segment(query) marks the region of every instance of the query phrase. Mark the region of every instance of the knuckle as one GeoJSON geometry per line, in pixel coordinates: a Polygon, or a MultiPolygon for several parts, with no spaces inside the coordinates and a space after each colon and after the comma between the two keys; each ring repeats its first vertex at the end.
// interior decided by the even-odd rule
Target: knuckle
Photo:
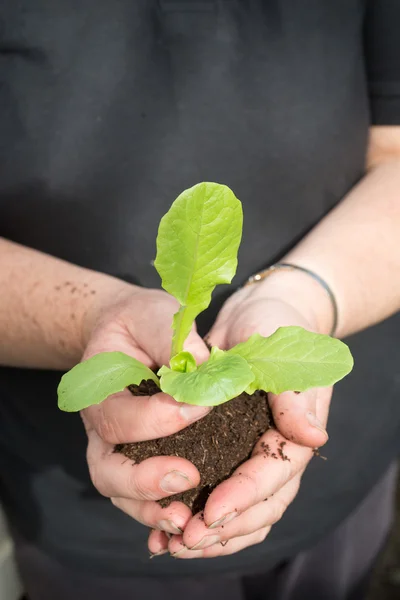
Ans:
{"type": "Polygon", "coordinates": [[[156,399],[155,396],[150,404],[149,411],[146,416],[146,422],[143,418],[143,427],[149,429],[149,425],[151,422],[151,432],[152,434],[156,433],[158,437],[166,437],[177,431],[187,425],[180,413],[179,408],[179,404],[175,401],[165,397],[156,399]]]}
{"type": "Polygon", "coordinates": [[[148,485],[144,477],[137,473],[137,469],[133,465],[132,471],[130,475],[127,480],[127,492],[130,498],[134,498],[140,500],[145,500],[154,499],[155,495],[151,493],[148,485]]]}
{"type": "Polygon", "coordinates": [[[279,465],[279,476],[278,474],[279,482],[279,488],[281,488],[289,481],[290,481],[293,476],[298,470],[298,466],[296,462],[291,457],[291,461],[280,461],[282,464],[279,465]]]}
{"type": "Polygon", "coordinates": [[[96,428],[99,435],[105,442],[110,443],[116,443],[116,439],[115,432],[114,428],[108,420],[102,419],[98,424],[97,428],[96,428]]]}
{"type": "Polygon", "coordinates": [[[236,338],[240,340],[246,340],[253,335],[255,330],[255,326],[253,324],[245,322],[247,323],[241,324],[237,327],[236,334],[236,338]]]}
{"type": "Polygon", "coordinates": [[[120,424],[117,418],[107,413],[105,407],[101,406],[98,417],[96,428],[98,434],[102,439],[104,441],[111,444],[120,443],[127,441],[122,434],[122,429],[120,424]]]}
{"type": "Polygon", "coordinates": [[[246,498],[248,501],[248,505],[251,506],[257,503],[257,499],[259,495],[262,495],[260,491],[260,482],[257,477],[253,477],[252,474],[244,473],[239,473],[233,477],[236,477],[244,483],[245,487],[243,485],[243,492],[245,492],[246,498]]]}
{"type": "Polygon", "coordinates": [[[301,457],[294,457],[293,459],[291,455],[291,461],[292,467],[289,471],[288,482],[293,480],[293,478],[301,477],[302,474],[305,470],[313,454],[312,448],[309,452],[303,453],[301,457]]]}
{"type": "Polygon", "coordinates": [[[108,496],[105,483],[104,478],[101,473],[98,464],[93,462],[88,464],[89,468],[89,472],[91,480],[94,486],[100,494],[107,497],[108,496]]]}
{"type": "MultiPolygon", "coordinates": [[[[167,437],[170,433],[166,425],[157,413],[151,406],[147,410],[141,411],[137,416],[136,433],[140,435],[141,440],[153,439],[163,437],[167,437]]],[[[137,439],[136,437],[131,439],[137,439]]]]}
{"type": "Polygon", "coordinates": [[[117,497],[111,497],[110,500],[113,505],[118,508],[121,508],[121,499],[117,497]]]}
{"type": "Polygon", "coordinates": [[[171,435],[171,432],[175,432],[178,428],[178,419],[167,418],[164,420],[159,417],[153,423],[152,429],[156,429],[157,436],[162,438],[171,435]]]}
{"type": "Polygon", "coordinates": [[[296,460],[293,460],[292,457],[290,461],[281,461],[283,462],[282,469],[282,477],[284,481],[285,482],[286,482],[292,478],[293,474],[293,473],[297,471],[299,467],[296,460]]]}
{"type": "Polygon", "coordinates": [[[273,508],[270,515],[269,524],[274,524],[278,522],[282,517],[287,508],[287,507],[286,503],[281,500],[277,498],[273,504],[273,508]]]}
{"type": "Polygon", "coordinates": [[[256,535],[256,543],[260,543],[264,542],[267,536],[269,530],[267,529],[269,528],[263,528],[259,530],[256,535]]]}

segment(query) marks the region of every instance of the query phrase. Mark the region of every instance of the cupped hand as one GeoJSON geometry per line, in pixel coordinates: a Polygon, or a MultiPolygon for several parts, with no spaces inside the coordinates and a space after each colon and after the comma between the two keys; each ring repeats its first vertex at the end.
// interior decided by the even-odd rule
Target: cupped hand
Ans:
{"type": "MultiPolygon", "coordinates": [[[[167,457],[153,457],[137,465],[114,451],[115,444],[148,440],[171,435],[207,414],[208,408],[179,404],[166,394],[160,393],[153,396],[134,397],[126,390],[110,397],[99,405],[89,407],[81,413],[88,437],[87,459],[92,482],[100,493],[110,498],[115,505],[143,524],[171,533],[181,533],[192,515],[190,511],[183,503],[174,502],[167,508],[161,508],[156,500],[198,486],[200,477],[197,470],[189,461],[175,456],[167,457]]],[[[83,360],[104,351],[121,351],[139,360],[151,368],[168,363],[172,333],[171,327],[172,317],[177,309],[177,302],[165,292],[138,288],[131,286],[120,295],[119,299],[90,318],[88,341],[83,360]]],[[[201,362],[210,355],[206,346],[198,334],[193,330],[184,346],[201,362]]]]}
{"type": "MultiPolygon", "coordinates": [[[[332,388],[318,388],[302,393],[288,392],[278,395],[269,394],[269,400],[277,430],[271,428],[261,438],[255,448],[250,459],[239,467],[230,478],[219,485],[210,495],[203,514],[196,515],[188,522],[182,535],[174,535],[170,540],[160,531],[152,532],[149,539],[149,549],[156,554],[168,551],[179,559],[210,557],[231,554],[264,540],[273,524],[279,520],[297,493],[302,475],[313,454],[313,449],[322,446],[328,438],[325,428],[327,421],[332,388]]],[[[226,349],[245,340],[255,332],[268,336],[281,326],[296,325],[312,331],[318,331],[318,323],[307,310],[307,316],[290,302],[267,292],[260,286],[250,286],[239,291],[227,301],[208,337],[211,344],[226,349]]]]}

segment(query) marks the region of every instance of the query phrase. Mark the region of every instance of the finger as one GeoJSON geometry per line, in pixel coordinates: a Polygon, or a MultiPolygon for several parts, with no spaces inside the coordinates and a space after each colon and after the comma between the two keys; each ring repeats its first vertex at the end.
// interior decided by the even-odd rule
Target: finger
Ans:
{"type": "Polygon", "coordinates": [[[148,527],[166,532],[170,534],[181,534],[192,517],[191,511],[187,506],[180,502],[172,502],[168,507],[162,508],[157,502],[132,500],[124,498],[111,498],[112,504],[137,521],[148,527]]]}
{"type": "Polygon", "coordinates": [[[315,388],[302,393],[286,392],[279,395],[269,394],[269,402],[273,415],[276,426],[285,437],[300,444],[313,448],[322,446],[328,439],[328,435],[325,428],[328,414],[331,392],[331,388],[315,388]]]}
{"type": "MultiPolygon", "coordinates": [[[[113,313],[109,313],[107,321],[100,321],[95,328],[85,351],[83,358],[85,360],[101,352],[114,351],[121,351],[135,358],[150,368],[158,367],[169,363],[171,350],[172,336],[171,321],[179,306],[178,302],[171,296],[162,291],[141,289],[115,306],[113,313]]],[[[185,349],[192,353],[198,363],[204,362],[209,356],[209,352],[204,340],[198,335],[195,324],[185,342],[185,349]]]]}
{"type": "Polygon", "coordinates": [[[169,539],[167,535],[163,532],[158,530],[152,530],[149,536],[148,541],[148,546],[150,553],[150,558],[154,558],[162,555],[168,553],[168,543],[169,539]]]}
{"type": "MultiPolygon", "coordinates": [[[[153,360],[156,365],[160,366],[169,362],[171,350],[172,338],[171,324],[173,316],[179,308],[178,302],[171,296],[162,291],[152,290],[143,292],[135,297],[135,313],[141,316],[133,321],[131,307],[126,314],[122,316],[125,320],[129,331],[138,344],[153,360]]],[[[203,362],[210,356],[206,345],[197,332],[194,324],[192,329],[185,342],[185,349],[192,353],[198,362],[203,362]]]]}
{"type": "Polygon", "coordinates": [[[312,449],[289,442],[276,430],[268,430],[261,438],[254,449],[252,458],[247,461],[238,468],[229,479],[221,483],[211,494],[205,506],[204,515],[205,522],[207,526],[229,516],[233,513],[241,513],[274,494],[296,475],[302,471],[312,457],[312,449]]]}
{"type": "Polygon", "coordinates": [[[93,428],[104,441],[113,444],[150,440],[168,436],[184,428],[203,417],[210,412],[211,408],[178,403],[166,394],[161,393],[150,396],[134,396],[126,390],[109,397],[101,404],[92,406],[81,412],[87,431],[93,428]]]}
{"type": "Polygon", "coordinates": [[[240,551],[247,547],[263,542],[270,531],[270,527],[266,527],[251,534],[230,540],[226,543],[221,543],[219,542],[201,550],[189,550],[184,544],[181,536],[173,536],[169,542],[169,551],[174,558],[184,559],[203,558],[211,558],[221,556],[226,556],[240,551]]]}
{"type": "Polygon", "coordinates": [[[100,493],[107,497],[121,497],[142,500],[155,500],[196,487],[200,481],[200,476],[195,466],[185,459],[174,456],[160,456],[150,458],[138,464],[134,464],[131,460],[118,453],[114,452],[112,446],[104,443],[93,429],[89,434],[88,440],[87,459],[92,482],[100,493]]]}
{"type": "Polygon", "coordinates": [[[184,349],[192,354],[195,358],[198,365],[209,359],[210,353],[205,342],[199,335],[196,330],[194,325],[191,331],[184,344],[184,349]]]}
{"type": "MultiPolygon", "coordinates": [[[[255,322],[251,321],[250,325],[245,327],[244,331],[240,326],[239,331],[234,327],[232,327],[232,316],[235,310],[240,304],[244,302],[251,292],[251,288],[241,288],[229,297],[225,302],[218,314],[215,322],[206,337],[211,346],[217,346],[222,349],[227,349],[227,347],[243,341],[258,330],[260,323],[259,317],[255,322]]],[[[243,317],[243,311],[240,316],[243,317]]],[[[241,321],[246,320],[242,318],[241,321]]]]}
{"type": "Polygon", "coordinates": [[[197,550],[210,546],[210,540],[214,543],[226,541],[233,538],[239,537],[253,533],[267,526],[271,526],[280,520],[285,511],[296,495],[298,491],[300,483],[300,474],[286,484],[282,489],[267,500],[259,503],[242,513],[233,513],[231,518],[220,524],[217,522],[207,527],[201,512],[190,520],[185,529],[183,536],[183,541],[186,547],[197,550]]]}

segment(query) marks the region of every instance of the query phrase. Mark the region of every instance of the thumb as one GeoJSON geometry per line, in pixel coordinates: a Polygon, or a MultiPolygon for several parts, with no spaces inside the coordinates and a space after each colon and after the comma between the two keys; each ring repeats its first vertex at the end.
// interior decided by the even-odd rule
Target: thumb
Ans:
{"type": "Polygon", "coordinates": [[[275,424],[280,433],[293,442],[306,446],[313,447],[319,447],[325,444],[329,438],[325,428],[328,415],[331,393],[331,388],[315,388],[302,393],[290,392],[285,392],[279,395],[269,394],[269,403],[272,411],[275,424]]]}
{"type": "Polygon", "coordinates": [[[218,316],[211,328],[206,335],[205,339],[209,347],[213,347],[215,346],[221,349],[226,350],[228,349],[228,337],[227,333],[228,331],[232,332],[232,328],[229,327],[229,320],[224,314],[222,310],[218,316]]]}
{"type": "Polygon", "coordinates": [[[209,357],[210,353],[205,342],[197,332],[195,326],[191,331],[184,344],[184,349],[189,352],[193,355],[198,365],[206,361],[209,357]]]}

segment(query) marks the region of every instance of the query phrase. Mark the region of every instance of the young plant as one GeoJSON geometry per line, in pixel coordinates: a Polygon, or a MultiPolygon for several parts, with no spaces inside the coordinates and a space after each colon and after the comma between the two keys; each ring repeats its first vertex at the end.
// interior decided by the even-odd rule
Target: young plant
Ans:
{"type": "Polygon", "coordinates": [[[246,341],[227,351],[212,347],[208,361],[198,366],[193,355],[184,350],[184,343],[197,316],[210,305],[212,293],[217,284],[230,283],[237,269],[237,255],[242,233],[242,204],[227,186],[214,183],[200,183],[180,194],[160,223],[157,239],[157,254],[155,266],[162,280],[162,287],[179,301],[180,308],[174,316],[171,356],[169,366],[162,366],[156,374],[137,360],[121,352],[108,352],[99,354],[79,364],[63,376],[58,388],[58,407],[66,412],[78,411],[103,401],[110,395],[120,391],[132,384],[139,384],[144,380],[153,380],[161,389],[179,402],[198,405],[216,406],[232,399],[245,391],[250,394],[259,389],[277,394],[287,390],[304,391],[312,387],[331,386],[351,371],[353,360],[348,347],[337,339],[307,331],[300,327],[282,327],[267,338],[255,333],[246,341]]]}

